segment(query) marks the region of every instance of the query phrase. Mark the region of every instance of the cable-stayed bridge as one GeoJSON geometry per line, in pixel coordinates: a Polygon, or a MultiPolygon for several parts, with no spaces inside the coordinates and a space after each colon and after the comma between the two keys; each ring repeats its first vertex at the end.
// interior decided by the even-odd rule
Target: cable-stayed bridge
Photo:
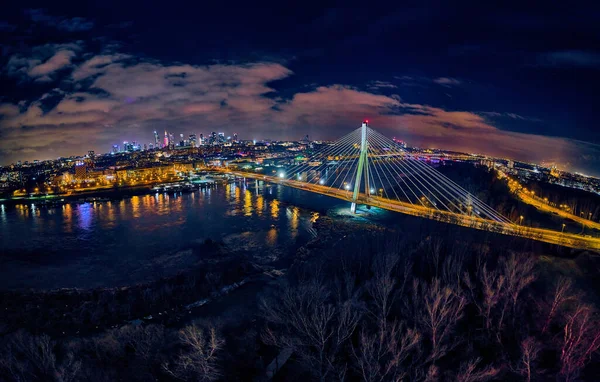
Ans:
{"type": "Polygon", "coordinates": [[[348,201],[352,212],[356,212],[357,205],[373,206],[406,214],[491,232],[523,237],[554,244],[583,249],[600,250],[600,238],[577,235],[560,231],[528,227],[512,222],[441,173],[404,150],[401,145],[372,129],[365,123],[360,127],[313,155],[301,164],[282,170],[274,176],[238,171],[227,168],[219,170],[235,175],[284,185],[348,201]]]}

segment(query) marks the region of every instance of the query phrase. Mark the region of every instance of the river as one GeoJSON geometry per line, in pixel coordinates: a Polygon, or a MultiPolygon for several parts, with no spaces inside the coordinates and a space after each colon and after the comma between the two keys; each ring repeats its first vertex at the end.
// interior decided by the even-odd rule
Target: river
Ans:
{"type": "Polygon", "coordinates": [[[178,273],[193,265],[197,260],[189,247],[210,239],[224,242],[227,248],[250,251],[267,262],[307,241],[315,235],[310,223],[328,209],[347,204],[333,199],[289,188],[263,184],[248,180],[196,191],[191,193],[159,193],[133,197],[117,201],[76,204],[72,203],[56,207],[37,207],[33,205],[0,205],[0,289],[34,288],[39,289],[109,287],[128,285],[178,273]]]}

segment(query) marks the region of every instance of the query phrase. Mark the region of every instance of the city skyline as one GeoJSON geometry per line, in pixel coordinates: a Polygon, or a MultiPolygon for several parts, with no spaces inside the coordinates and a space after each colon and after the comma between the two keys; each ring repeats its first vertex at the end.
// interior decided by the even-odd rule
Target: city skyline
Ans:
{"type": "Polygon", "coordinates": [[[253,9],[216,21],[206,20],[200,25],[185,15],[175,23],[163,20],[162,13],[147,9],[143,20],[131,21],[138,10],[132,5],[122,7],[119,16],[93,5],[56,5],[33,9],[11,4],[0,21],[0,33],[8,42],[2,45],[2,67],[0,83],[5,91],[0,100],[0,164],[67,156],[90,150],[102,152],[127,136],[145,143],[147,135],[168,130],[185,132],[236,131],[248,139],[297,140],[307,134],[314,139],[331,140],[356,127],[356,121],[367,118],[387,136],[396,136],[417,146],[476,153],[536,163],[555,163],[565,169],[599,176],[600,151],[592,99],[600,77],[593,12],[549,6],[542,10],[532,7],[481,9],[470,30],[464,24],[474,12],[471,8],[422,5],[416,8],[328,9],[308,7],[296,15],[275,8],[271,17],[253,9]],[[220,38],[230,42],[227,51],[210,45],[220,38]],[[149,23],[166,22],[160,32],[148,29],[149,23]],[[288,25],[308,25],[302,33],[288,25]],[[190,38],[190,31],[209,38],[190,38]]]}

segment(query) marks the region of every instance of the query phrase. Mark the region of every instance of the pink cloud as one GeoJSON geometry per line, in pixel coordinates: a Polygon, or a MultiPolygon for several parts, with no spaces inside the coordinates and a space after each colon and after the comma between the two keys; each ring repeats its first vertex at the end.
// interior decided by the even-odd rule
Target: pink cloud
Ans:
{"type": "Polygon", "coordinates": [[[31,67],[28,71],[29,76],[34,77],[38,77],[45,76],[70,65],[72,58],[76,56],[76,53],[70,50],[61,50],[56,52],[52,57],[43,63],[31,67]]]}
{"type": "MultiPolygon", "coordinates": [[[[91,87],[95,92],[81,91],[68,94],[51,110],[44,112],[39,102],[34,102],[22,112],[24,105],[0,104],[0,127],[3,137],[0,143],[0,152],[23,155],[25,149],[36,148],[36,155],[56,155],[60,146],[62,155],[71,154],[65,150],[95,149],[100,152],[108,150],[110,143],[125,139],[145,141],[154,129],[197,133],[221,130],[231,130],[250,137],[298,138],[308,133],[316,139],[335,139],[354,129],[365,119],[371,120],[372,126],[388,136],[402,137],[411,144],[423,147],[437,147],[461,151],[485,153],[525,160],[566,162],[570,157],[586,154],[597,158],[598,148],[590,146],[583,147],[566,139],[502,131],[494,125],[495,112],[479,113],[467,111],[450,111],[432,106],[405,102],[396,95],[386,96],[342,85],[322,86],[310,91],[296,93],[289,99],[281,99],[269,83],[293,75],[287,67],[274,63],[260,63],[241,65],[165,65],[155,62],[141,62],[132,65],[130,55],[108,54],[90,58],[74,70],[70,78],[77,86],[82,79],[94,78],[91,87]],[[98,146],[86,147],[93,141],[98,146]]],[[[45,61],[32,65],[18,57],[14,58],[13,67],[17,71],[25,68],[35,74],[48,73],[70,64],[72,55],[56,56],[65,49],[57,51],[45,61]]]]}

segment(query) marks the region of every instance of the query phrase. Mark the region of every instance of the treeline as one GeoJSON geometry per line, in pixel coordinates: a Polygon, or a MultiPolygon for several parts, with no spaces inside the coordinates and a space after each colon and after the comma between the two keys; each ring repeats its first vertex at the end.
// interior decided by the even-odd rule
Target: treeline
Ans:
{"type": "Polygon", "coordinates": [[[456,236],[400,235],[384,230],[373,230],[363,234],[333,236],[329,246],[303,249],[301,258],[275,284],[260,295],[251,312],[236,312],[235,317],[213,317],[182,328],[170,325],[128,325],[87,336],[51,337],[46,334],[14,331],[0,338],[0,378],[9,381],[47,380],[54,381],[263,380],[275,371],[274,380],[367,381],[468,381],[505,380],[544,381],[600,380],[600,364],[596,355],[600,344],[600,321],[591,299],[568,278],[547,279],[536,254],[462,240],[456,236]],[[268,366],[275,357],[280,361],[274,368],[268,366]]]}

